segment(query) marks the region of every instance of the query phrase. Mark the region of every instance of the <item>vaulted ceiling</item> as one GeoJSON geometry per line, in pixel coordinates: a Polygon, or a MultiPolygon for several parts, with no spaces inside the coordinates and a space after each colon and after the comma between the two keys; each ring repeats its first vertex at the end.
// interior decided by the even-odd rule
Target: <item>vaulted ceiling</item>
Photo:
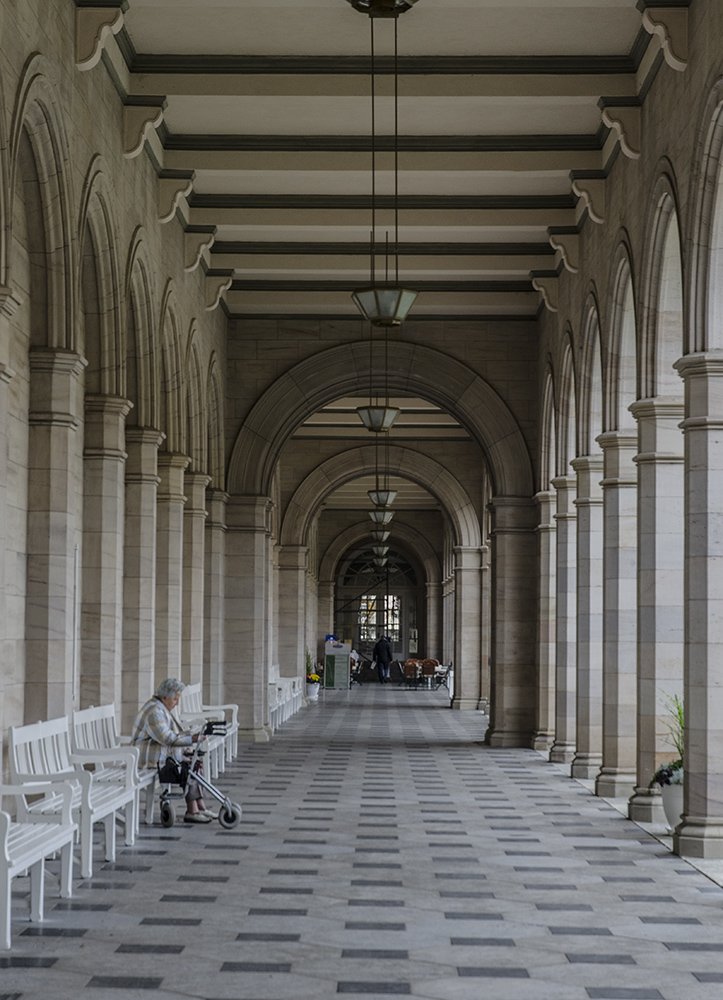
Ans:
{"type": "MultiPolygon", "coordinates": [[[[343,0],[130,0],[120,29],[102,55],[124,98],[126,155],[150,155],[159,171],[160,213],[184,225],[189,267],[202,265],[232,315],[357,315],[349,291],[367,280],[371,182],[369,18],[343,0]]],[[[649,22],[654,2],[630,0],[421,0],[399,18],[400,214],[401,276],[420,291],[413,315],[534,317],[550,278],[563,266],[576,268],[577,234],[588,215],[600,215],[601,184],[615,156],[637,154],[640,104],[663,56],[649,22]]],[[[378,154],[381,228],[392,225],[393,131],[392,21],[376,22],[378,132],[386,137],[378,154]]]]}

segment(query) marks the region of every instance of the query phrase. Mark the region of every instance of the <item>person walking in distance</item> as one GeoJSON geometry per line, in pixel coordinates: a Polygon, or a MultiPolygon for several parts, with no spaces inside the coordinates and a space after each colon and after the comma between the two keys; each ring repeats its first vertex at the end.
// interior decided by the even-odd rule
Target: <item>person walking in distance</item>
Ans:
{"type": "Polygon", "coordinates": [[[389,637],[383,636],[379,638],[374,648],[373,655],[377,667],[380,684],[384,684],[388,682],[390,678],[390,665],[392,657],[391,641],[389,637]]]}

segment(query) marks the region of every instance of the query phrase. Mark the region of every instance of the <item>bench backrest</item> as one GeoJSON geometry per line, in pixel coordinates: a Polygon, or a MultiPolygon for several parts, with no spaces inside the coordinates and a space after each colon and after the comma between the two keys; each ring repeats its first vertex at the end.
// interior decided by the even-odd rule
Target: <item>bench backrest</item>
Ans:
{"type": "Polygon", "coordinates": [[[74,771],[73,765],[70,760],[70,746],[69,723],[67,716],[24,726],[10,727],[9,734],[9,760],[11,776],[14,783],[19,783],[24,775],[55,774],[74,771]]]}
{"type": "Polygon", "coordinates": [[[73,711],[72,750],[86,750],[113,749],[118,747],[120,743],[116,728],[115,705],[111,704],[73,711]]]}
{"type": "Polygon", "coordinates": [[[185,687],[181,694],[179,709],[181,716],[195,716],[203,715],[201,688],[201,683],[196,683],[185,687]]]}

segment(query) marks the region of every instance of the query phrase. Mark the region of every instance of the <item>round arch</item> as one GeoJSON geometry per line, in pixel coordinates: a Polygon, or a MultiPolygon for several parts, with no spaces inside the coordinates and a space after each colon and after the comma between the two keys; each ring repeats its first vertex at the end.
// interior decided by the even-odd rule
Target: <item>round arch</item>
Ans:
{"type": "Polygon", "coordinates": [[[126,363],[127,381],[126,393],[134,404],[129,422],[148,427],[159,427],[160,418],[159,405],[160,394],[156,340],[154,329],[153,302],[154,298],[153,273],[147,251],[145,231],[140,226],[135,230],[130,244],[126,268],[125,292],[127,333],[126,338],[127,359],[126,363]]]}
{"type": "Polygon", "coordinates": [[[571,332],[568,326],[562,347],[558,391],[558,422],[556,438],[557,450],[557,462],[556,475],[565,476],[570,474],[569,463],[575,457],[576,427],[576,375],[571,332]]]}
{"type": "MultiPolygon", "coordinates": [[[[318,577],[320,581],[334,580],[339,562],[345,553],[353,546],[364,540],[369,538],[369,524],[361,522],[350,526],[333,539],[322,556],[319,566],[318,577]]],[[[423,567],[428,583],[441,583],[441,567],[437,555],[426,537],[411,526],[400,523],[393,527],[393,541],[398,541],[415,553],[423,567]]]]}
{"type": "Polygon", "coordinates": [[[555,395],[555,384],[551,361],[548,359],[544,372],[541,415],[540,456],[538,485],[540,491],[548,491],[551,487],[551,481],[555,474],[556,439],[555,428],[555,414],[556,410],[555,395]]]}
{"type": "Polygon", "coordinates": [[[185,370],[186,403],[185,410],[187,426],[186,435],[186,452],[191,460],[189,471],[196,472],[207,472],[207,449],[208,443],[206,387],[201,376],[201,367],[195,335],[197,331],[193,320],[190,330],[186,349],[185,370]]]}
{"type": "Polygon", "coordinates": [[[578,379],[577,452],[579,456],[589,455],[600,451],[596,439],[602,430],[602,379],[600,333],[600,312],[595,291],[591,290],[587,295],[583,312],[582,331],[579,350],[580,360],[578,379]]]}
{"type": "MultiPolygon", "coordinates": [[[[352,449],[329,459],[313,470],[299,486],[290,500],[283,518],[280,535],[280,545],[304,544],[314,512],[324,497],[344,484],[375,471],[376,448],[372,445],[352,449]]],[[[402,447],[390,445],[388,451],[388,470],[391,475],[397,475],[425,486],[440,502],[451,522],[455,538],[455,545],[478,548],[481,544],[481,531],[478,516],[468,495],[456,478],[444,467],[428,456],[402,447]]]]}
{"type": "MultiPolygon", "coordinates": [[[[484,452],[495,495],[529,497],[533,490],[532,465],[528,448],[520,428],[505,402],[491,386],[464,364],[432,348],[392,340],[388,346],[388,368],[385,374],[383,351],[372,367],[371,378],[379,386],[386,379],[390,393],[408,393],[428,399],[448,412],[464,426],[484,452]]],[[[236,438],[229,464],[228,489],[233,494],[268,495],[274,468],[283,445],[296,428],[316,410],[342,396],[367,392],[370,381],[368,343],[358,341],[318,353],[304,360],[279,377],[255,404],[236,438]]]]}
{"type": "Polygon", "coordinates": [[[603,348],[603,431],[610,431],[635,428],[635,422],[627,407],[636,400],[637,393],[637,328],[635,310],[635,289],[631,250],[627,234],[623,233],[612,261],[608,312],[609,322],[603,348]]]}
{"type": "Polygon", "coordinates": [[[180,333],[178,323],[173,284],[169,278],[164,292],[159,323],[161,347],[162,381],[161,396],[162,401],[163,425],[161,429],[166,433],[166,449],[170,452],[186,454],[186,428],[183,420],[184,374],[181,354],[180,333]]]}
{"type": "MultiPolygon", "coordinates": [[[[9,164],[7,155],[8,149],[4,114],[0,113],[0,287],[7,287],[9,283],[8,271],[9,267],[9,232],[11,221],[8,216],[9,207],[12,203],[12,189],[9,183],[9,164]]],[[[0,108],[6,108],[2,72],[0,68],[0,108]]]]}

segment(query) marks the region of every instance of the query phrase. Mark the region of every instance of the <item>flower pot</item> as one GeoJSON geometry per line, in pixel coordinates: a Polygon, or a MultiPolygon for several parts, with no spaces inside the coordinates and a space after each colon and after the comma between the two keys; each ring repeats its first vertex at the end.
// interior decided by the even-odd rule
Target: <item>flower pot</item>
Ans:
{"type": "Polygon", "coordinates": [[[671,832],[675,830],[680,821],[683,810],[683,796],[684,788],[683,784],[662,785],[661,790],[664,812],[671,832]]]}
{"type": "Polygon", "coordinates": [[[320,683],[306,683],[306,696],[309,701],[314,701],[318,700],[319,695],[320,683]]]}

